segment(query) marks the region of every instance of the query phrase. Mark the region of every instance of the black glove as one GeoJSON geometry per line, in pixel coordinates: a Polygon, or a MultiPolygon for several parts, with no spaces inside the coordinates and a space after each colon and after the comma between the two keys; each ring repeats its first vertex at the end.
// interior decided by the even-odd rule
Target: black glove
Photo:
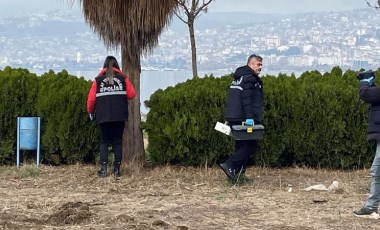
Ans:
{"type": "Polygon", "coordinates": [[[94,119],[95,121],[95,114],[93,113],[89,113],[89,120],[93,121],[94,119]]]}

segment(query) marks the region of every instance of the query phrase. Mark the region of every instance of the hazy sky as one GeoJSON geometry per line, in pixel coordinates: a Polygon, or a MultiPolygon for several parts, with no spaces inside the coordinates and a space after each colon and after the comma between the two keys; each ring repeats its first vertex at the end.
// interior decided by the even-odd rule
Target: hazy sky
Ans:
{"type": "MultiPolygon", "coordinates": [[[[277,13],[288,14],[305,12],[326,11],[340,11],[351,10],[366,7],[368,6],[364,0],[217,0],[211,4],[210,9],[212,11],[245,11],[257,13],[277,13]]],[[[371,2],[372,0],[368,0],[371,2]]]]}
{"type": "MultiPolygon", "coordinates": [[[[342,11],[368,7],[365,0],[215,0],[210,5],[209,12],[223,12],[240,11],[258,13],[279,13],[288,14],[304,12],[327,11],[342,11]]],[[[79,0],[74,0],[73,8],[70,4],[73,0],[0,0],[1,10],[2,8],[2,14],[18,14],[22,12],[44,12],[59,9],[64,9],[80,10],[79,4],[79,0]]],[[[376,0],[369,0],[373,4],[376,0]]]]}

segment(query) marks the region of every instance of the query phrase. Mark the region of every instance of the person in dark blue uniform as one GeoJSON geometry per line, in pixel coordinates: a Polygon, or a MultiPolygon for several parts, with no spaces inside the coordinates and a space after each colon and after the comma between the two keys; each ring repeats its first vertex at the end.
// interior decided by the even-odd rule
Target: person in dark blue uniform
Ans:
{"type": "MultiPolygon", "coordinates": [[[[227,94],[227,104],[225,116],[226,120],[230,126],[235,125],[240,125],[244,122],[247,125],[252,125],[262,124],[263,112],[263,84],[259,76],[262,68],[262,58],[258,55],[253,54],[248,57],[247,65],[237,68],[234,74],[234,79],[231,84],[227,94]]],[[[238,174],[245,175],[246,168],[250,159],[258,148],[258,140],[235,140],[235,152],[224,162],[218,164],[221,169],[222,169],[229,179],[234,180],[238,174]]]]}
{"type": "Polygon", "coordinates": [[[112,144],[114,152],[114,160],[112,174],[116,177],[120,177],[120,167],[122,160],[122,141],[125,124],[128,118],[128,100],[133,99],[136,95],[135,89],[125,74],[120,69],[116,58],[112,56],[108,56],[105,60],[103,68],[95,79],[89,92],[87,100],[87,110],[92,121],[95,117],[100,129],[100,170],[97,172],[99,177],[107,177],[108,151],[108,147],[112,144]]]}
{"type": "Polygon", "coordinates": [[[371,177],[371,184],[368,198],[364,206],[360,209],[353,212],[353,215],[357,217],[373,219],[379,219],[378,209],[380,201],[380,87],[375,85],[374,81],[375,77],[375,72],[371,71],[367,71],[358,75],[358,79],[360,80],[359,91],[359,95],[362,100],[367,103],[371,104],[369,115],[369,119],[367,133],[367,140],[371,141],[375,141],[377,144],[376,151],[370,171],[371,177]]]}

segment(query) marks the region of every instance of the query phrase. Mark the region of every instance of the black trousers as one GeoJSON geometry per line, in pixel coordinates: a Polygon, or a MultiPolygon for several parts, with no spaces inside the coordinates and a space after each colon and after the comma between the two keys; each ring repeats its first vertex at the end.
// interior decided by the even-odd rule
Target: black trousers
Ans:
{"type": "MultiPolygon", "coordinates": [[[[235,152],[228,158],[226,162],[231,168],[235,170],[235,173],[243,172],[244,173],[249,163],[250,158],[251,158],[258,149],[258,144],[259,144],[258,140],[235,140],[235,152]]],[[[230,125],[242,124],[240,123],[242,122],[235,123],[231,123],[230,121],[230,125]]]]}
{"type": "Polygon", "coordinates": [[[114,155],[114,159],[117,163],[122,161],[122,147],[123,133],[125,125],[125,121],[118,121],[116,122],[109,122],[101,123],[99,124],[100,128],[100,162],[108,162],[108,148],[111,144],[113,147],[114,155]]]}

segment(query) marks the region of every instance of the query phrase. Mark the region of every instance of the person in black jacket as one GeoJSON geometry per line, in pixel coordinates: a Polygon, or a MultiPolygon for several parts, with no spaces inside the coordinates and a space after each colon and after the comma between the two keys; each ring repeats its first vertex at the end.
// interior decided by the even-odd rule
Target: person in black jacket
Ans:
{"type": "Polygon", "coordinates": [[[371,183],[369,195],[366,204],[359,210],[353,212],[354,216],[365,218],[378,219],[380,217],[377,211],[379,205],[380,199],[380,88],[374,84],[375,72],[369,71],[357,75],[359,80],[360,80],[359,93],[360,98],[365,102],[371,104],[369,115],[369,120],[367,132],[367,140],[373,141],[377,141],[377,146],[375,156],[370,170],[371,178],[371,183]]]}
{"type": "Polygon", "coordinates": [[[128,100],[133,99],[136,95],[135,89],[125,74],[120,69],[116,58],[112,56],[107,56],[104,63],[103,68],[93,82],[87,98],[87,110],[92,121],[95,117],[100,129],[100,164],[101,168],[98,172],[99,177],[107,177],[108,151],[109,144],[113,146],[114,156],[114,160],[112,174],[116,177],[120,177],[120,167],[122,159],[122,140],[125,123],[128,118],[128,100]]]}
{"type": "MultiPolygon", "coordinates": [[[[234,79],[231,84],[227,94],[227,104],[225,116],[227,121],[230,126],[235,125],[241,125],[244,121],[246,125],[262,124],[263,102],[263,84],[259,76],[262,68],[262,57],[254,54],[249,56],[247,63],[247,65],[237,68],[234,74],[234,79]]],[[[235,140],[235,152],[224,162],[218,164],[221,169],[222,169],[229,179],[235,180],[237,175],[244,176],[250,158],[258,148],[258,140],[235,140]]]]}

